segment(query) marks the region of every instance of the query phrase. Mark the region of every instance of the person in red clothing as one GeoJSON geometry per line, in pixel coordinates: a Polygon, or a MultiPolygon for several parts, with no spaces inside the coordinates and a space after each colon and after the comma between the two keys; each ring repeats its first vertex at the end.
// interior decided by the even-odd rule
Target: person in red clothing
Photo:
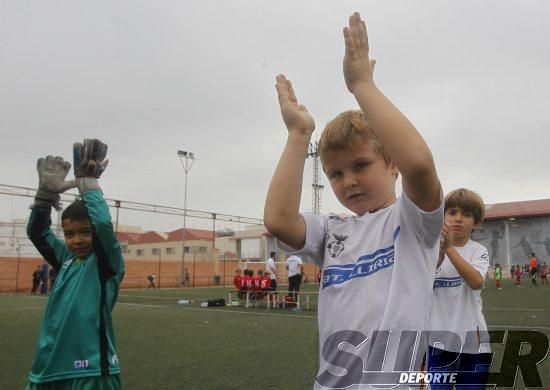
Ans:
{"type": "Polygon", "coordinates": [[[258,291],[261,290],[261,282],[263,278],[263,272],[262,270],[258,270],[257,273],[257,275],[253,277],[254,289],[254,290],[258,291]]]}
{"type": "Polygon", "coordinates": [[[548,270],[546,262],[543,262],[540,269],[541,284],[544,285],[548,285],[547,274],[548,274],[548,270]]]}
{"type": "Polygon", "coordinates": [[[261,281],[261,286],[260,286],[262,291],[270,291],[271,289],[271,281],[269,272],[266,271],[263,276],[262,280],[261,281]]]}
{"type": "Polygon", "coordinates": [[[255,291],[252,298],[261,300],[264,296],[265,295],[261,293],[261,283],[263,279],[263,272],[262,270],[258,270],[256,276],[253,276],[253,291],[255,291]]]}
{"type": "Polygon", "coordinates": [[[239,299],[242,299],[243,294],[241,291],[242,286],[241,285],[242,276],[241,275],[241,271],[242,270],[239,269],[235,270],[235,275],[233,281],[235,288],[235,289],[239,291],[237,295],[239,299]]]}
{"type": "Polygon", "coordinates": [[[532,286],[537,286],[536,277],[537,272],[538,270],[537,266],[538,264],[538,260],[535,255],[535,253],[531,253],[531,257],[529,263],[530,272],[532,284],[532,286]]]}
{"type": "Polygon", "coordinates": [[[234,285],[237,290],[239,290],[241,287],[240,283],[242,278],[241,274],[241,270],[240,269],[236,269],[238,270],[235,270],[235,275],[233,281],[234,285]]]}
{"type": "Polygon", "coordinates": [[[253,273],[253,271],[251,270],[245,270],[245,274],[244,278],[245,280],[246,288],[248,291],[252,291],[254,286],[253,273]]]}
{"type": "Polygon", "coordinates": [[[251,270],[245,269],[243,273],[244,273],[244,275],[241,280],[241,286],[242,298],[246,297],[247,292],[249,292],[253,291],[253,271],[251,270]]]}
{"type": "Polygon", "coordinates": [[[521,285],[522,269],[520,265],[517,265],[515,269],[515,285],[518,287],[522,286],[521,285]]]}
{"type": "Polygon", "coordinates": [[[245,275],[241,277],[240,282],[239,294],[239,298],[242,299],[246,296],[246,292],[248,291],[248,280],[249,278],[247,269],[245,269],[243,273],[245,275]]]}
{"type": "MultiPolygon", "coordinates": [[[[273,287],[271,284],[271,277],[269,272],[265,270],[264,274],[264,278],[262,280],[261,285],[262,291],[274,291],[273,287]]],[[[276,296],[275,294],[269,294],[267,298],[271,301],[277,301],[276,296]]]]}

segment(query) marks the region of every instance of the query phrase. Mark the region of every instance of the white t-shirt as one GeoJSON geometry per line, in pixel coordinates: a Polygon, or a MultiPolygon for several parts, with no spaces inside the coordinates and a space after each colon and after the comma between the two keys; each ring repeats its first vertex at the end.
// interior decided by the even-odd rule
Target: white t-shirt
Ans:
{"type": "Polygon", "coordinates": [[[300,269],[301,264],[302,266],[302,261],[298,256],[294,255],[292,255],[286,260],[286,264],[288,267],[288,277],[291,277],[295,275],[301,274],[300,269]]]}
{"type": "Polygon", "coordinates": [[[266,271],[270,273],[270,278],[271,280],[275,280],[276,278],[276,273],[275,275],[276,270],[275,263],[274,259],[270,257],[266,261],[266,271]]]}
{"type": "MultiPolygon", "coordinates": [[[[462,352],[472,354],[490,352],[489,342],[486,323],[482,311],[481,290],[474,290],[465,282],[446,255],[441,265],[436,271],[436,277],[434,283],[432,305],[430,315],[430,331],[449,331],[460,336],[460,344],[453,334],[430,333],[430,345],[450,352],[462,352]],[[435,344],[437,340],[444,345],[435,344]]],[[[488,253],[486,248],[477,242],[470,240],[462,247],[455,247],[460,256],[477,270],[485,280],[489,266],[488,253]]]]}
{"type": "MultiPolygon", "coordinates": [[[[443,220],[443,204],[434,212],[423,212],[404,194],[393,204],[376,212],[344,219],[334,214],[325,215],[303,214],[306,225],[306,242],[303,248],[295,253],[308,254],[318,260],[324,274],[320,287],[318,315],[320,346],[320,366],[315,385],[317,389],[338,388],[357,388],[356,383],[399,383],[399,373],[390,373],[394,369],[403,371],[419,370],[422,358],[404,357],[402,348],[397,359],[401,331],[411,330],[414,336],[401,344],[409,351],[413,349],[417,332],[429,328],[429,310],[438,255],[438,246],[443,220]],[[375,379],[364,371],[386,372],[385,379],[375,379]],[[373,333],[373,331],[391,331],[391,336],[386,332],[373,333]]],[[[280,242],[282,250],[293,250],[280,242]]],[[[362,384],[361,389],[371,388],[362,384]]]]}

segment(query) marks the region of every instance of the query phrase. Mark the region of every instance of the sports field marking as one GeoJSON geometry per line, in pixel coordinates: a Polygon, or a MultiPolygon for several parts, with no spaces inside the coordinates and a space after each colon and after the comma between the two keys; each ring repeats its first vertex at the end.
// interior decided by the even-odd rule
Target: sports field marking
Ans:
{"type": "Polygon", "coordinates": [[[536,309],[518,308],[488,308],[486,309],[482,309],[485,311],[548,311],[548,309],[536,309]]]}
{"type": "Polygon", "coordinates": [[[509,329],[532,330],[550,331],[550,327],[545,327],[525,326],[505,325],[491,325],[487,328],[494,329],[502,329],[500,328],[509,329]]]}
{"type": "Polygon", "coordinates": [[[206,311],[210,312],[223,313],[229,313],[251,315],[275,316],[279,316],[297,318],[310,318],[317,319],[317,316],[299,315],[288,314],[266,313],[247,311],[240,311],[220,309],[204,308],[182,307],[171,306],[157,305],[146,304],[128,303],[117,303],[117,305],[133,306],[138,307],[144,307],[166,309],[174,309],[183,310],[200,311],[204,312],[206,311]]]}
{"type": "MultiPolygon", "coordinates": [[[[117,303],[118,305],[122,305],[140,307],[145,307],[167,309],[176,309],[198,311],[205,311],[221,313],[227,313],[255,315],[274,316],[292,317],[305,318],[317,318],[317,316],[310,316],[298,315],[286,314],[268,313],[254,312],[244,311],[224,310],[204,308],[180,307],[157,305],[146,304],[128,303],[117,303]]],[[[492,325],[488,328],[495,329],[503,328],[506,329],[520,329],[524,330],[526,329],[533,330],[550,331],[550,327],[519,326],[509,325],[492,325]]]]}
{"type": "MultiPolygon", "coordinates": [[[[186,299],[180,296],[176,297],[157,296],[143,295],[136,295],[120,294],[119,297],[132,298],[144,298],[162,300],[175,300],[186,299]]],[[[537,309],[515,308],[487,308],[483,311],[542,311],[549,311],[546,309],[537,309]]],[[[212,298],[207,298],[191,297],[195,300],[203,300],[205,301],[212,298]]]]}
{"type": "MultiPolygon", "coordinates": [[[[221,313],[229,313],[249,315],[278,316],[304,318],[317,318],[317,315],[306,315],[274,313],[265,313],[254,311],[246,311],[224,310],[205,308],[199,308],[175,306],[154,305],[148,304],[129,303],[117,302],[117,305],[121,305],[139,307],[144,307],[166,309],[176,309],[198,311],[205,311],[221,313]]],[[[550,327],[525,326],[507,325],[489,325],[488,328],[493,329],[513,329],[550,331],[550,327]]],[[[545,309],[506,309],[504,308],[500,309],[494,308],[496,309],[486,309],[490,310],[525,311],[548,311],[545,309]]],[[[25,307],[21,308],[10,308],[0,309],[1,310],[15,310],[34,309],[38,309],[42,307],[25,307]]],[[[26,296],[26,297],[38,299],[46,299],[46,296],[26,296]]],[[[134,297],[134,295],[121,295],[127,297],[134,297]]],[[[147,298],[152,298],[154,297],[147,296],[147,298]]]]}
{"type": "MultiPolygon", "coordinates": [[[[175,297],[169,296],[157,296],[137,295],[133,295],[119,294],[119,297],[130,298],[145,298],[149,299],[170,300],[176,300],[186,299],[186,297],[180,296],[175,297]]],[[[208,299],[212,299],[212,297],[207,298],[203,298],[192,296],[192,299],[197,300],[202,300],[207,301],[208,299]]]]}

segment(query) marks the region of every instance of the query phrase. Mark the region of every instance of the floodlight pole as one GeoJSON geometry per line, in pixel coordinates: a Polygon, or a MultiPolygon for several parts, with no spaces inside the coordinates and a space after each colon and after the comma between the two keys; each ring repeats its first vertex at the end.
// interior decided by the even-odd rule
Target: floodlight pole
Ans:
{"type": "Polygon", "coordinates": [[[178,150],[177,153],[185,173],[184,198],[184,217],[183,221],[182,242],[182,253],[181,276],[182,286],[185,280],[184,277],[185,250],[186,232],[186,225],[187,203],[187,177],[190,170],[195,160],[195,156],[193,152],[178,150]]]}
{"type": "Polygon", "coordinates": [[[312,196],[312,212],[315,214],[321,214],[321,201],[322,191],[324,187],[320,182],[319,156],[320,156],[319,152],[318,141],[309,144],[308,151],[305,158],[313,157],[313,178],[312,189],[313,187],[312,196]]]}

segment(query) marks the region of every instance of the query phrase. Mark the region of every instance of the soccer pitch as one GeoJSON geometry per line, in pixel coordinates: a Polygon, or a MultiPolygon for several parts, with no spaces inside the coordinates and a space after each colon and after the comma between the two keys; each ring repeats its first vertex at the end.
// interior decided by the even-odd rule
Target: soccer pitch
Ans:
{"type": "MultiPolygon", "coordinates": [[[[311,389],[318,363],[317,317],[315,310],[294,311],[290,308],[266,310],[265,306],[247,309],[243,307],[204,308],[199,306],[204,299],[227,298],[227,290],[223,288],[198,288],[179,290],[148,290],[136,291],[122,290],[113,315],[117,339],[117,352],[121,366],[121,380],[126,389],[311,389]],[[181,299],[191,299],[193,303],[182,305],[177,303],[181,299]]],[[[18,389],[24,387],[34,357],[39,326],[46,301],[46,297],[25,295],[0,295],[0,366],[2,370],[0,389],[18,389]]],[[[483,291],[484,313],[490,329],[535,330],[544,333],[550,338],[550,287],[529,288],[525,280],[523,288],[517,288],[507,279],[502,290],[495,290],[493,280],[488,280],[483,291]]],[[[550,388],[550,357],[538,367],[545,390],[550,388]]],[[[306,285],[304,291],[316,291],[317,285],[306,285]]]]}

